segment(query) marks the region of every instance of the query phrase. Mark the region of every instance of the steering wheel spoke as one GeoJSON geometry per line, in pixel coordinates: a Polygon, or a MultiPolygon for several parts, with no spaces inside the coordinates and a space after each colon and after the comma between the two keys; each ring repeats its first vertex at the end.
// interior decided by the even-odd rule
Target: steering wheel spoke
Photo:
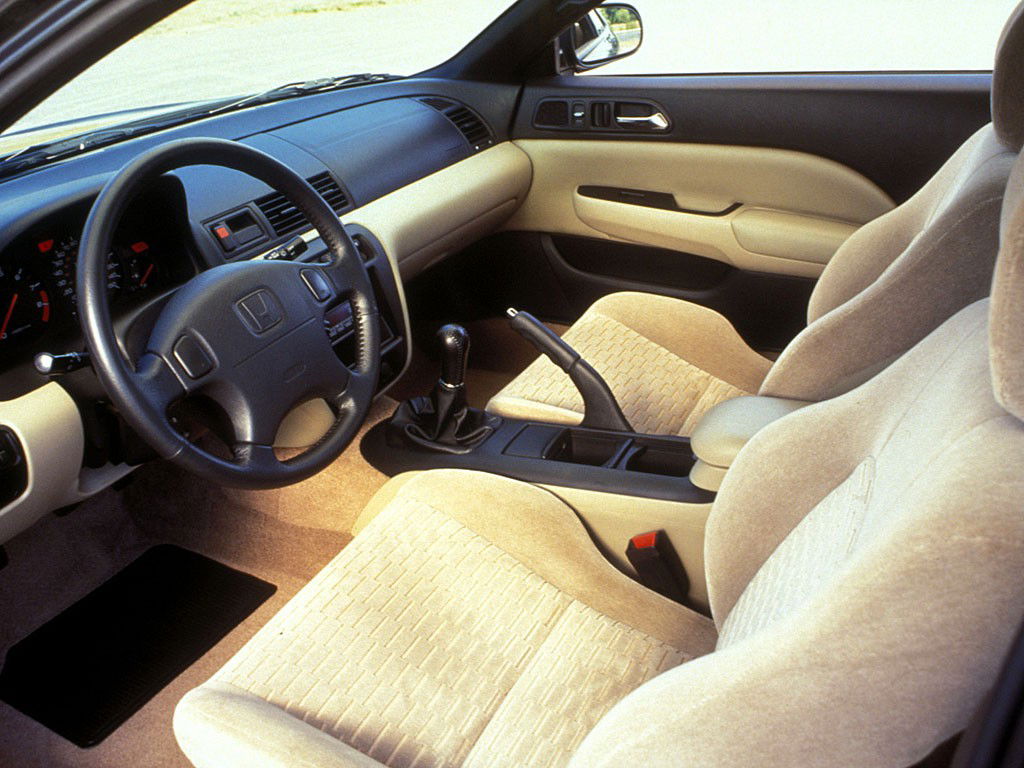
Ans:
{"type": "Polygon", "coordinates": [[[158,413],[164,414],[169,406],[187,394],[188,390],[163,358],[151,353],[147,353],[137,362],[135,375],[138,386],[150,406],[158,413]]]}
{"type": "Polygon", "coordinates": [[[272,445],[255,443],[236,443],[233,447],[235,462],[244,471],[250,471],[269,475],[283,471],[285,465],[278,459],[272,445]]]}

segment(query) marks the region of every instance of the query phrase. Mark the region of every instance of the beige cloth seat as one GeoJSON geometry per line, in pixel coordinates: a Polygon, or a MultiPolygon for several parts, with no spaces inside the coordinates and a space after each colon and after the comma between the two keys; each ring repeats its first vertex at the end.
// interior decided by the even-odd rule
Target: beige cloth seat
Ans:
{"type": "MultiPolygon", "coordinates": [[[[690,435],[703,414],[720,401],[744,394],[761,394],[816,402],[846,392],[874,375],[958,310],[987,295],[998,244],[996,236],[1001,196],[1009,171],[1024,139],[1024,14],[1019,6],[1008,23],[996,53],[992,92],[992,122],[970,138],[917,194],[899,207],[860,228],[837,250],[811,294],[806,326],[774,363],[748,347],[725,318],[709,309],[680,300],[633,292],[614,294],[598,300],[563,336],[605,377],[632,426],[639,432],[690,435]]],[[[583,400],[565,373],[541,356],[491,399],[486,410],[509,417],[572,424],[582,420],[583,400]]]]}
{"type": "Polygon", "coordinates": [[[908,766],[962,728],[992,682],[1024,609],[1024,333],[1024,160],[1014,172],[992,297],[966,307],[870,381],[840,397],[801,409],[764,429],[740,452],[714,504],[707,529],[706,566],[713,621],[670,602],[626,578],[601,557],[571,508],[541,489],[502,477],[443,469],[393,480],[370,506],[366,529],[208,682],[185,696],[176,710],[174,728],[181,747],[196,766],[691,766],[908,766]]]}

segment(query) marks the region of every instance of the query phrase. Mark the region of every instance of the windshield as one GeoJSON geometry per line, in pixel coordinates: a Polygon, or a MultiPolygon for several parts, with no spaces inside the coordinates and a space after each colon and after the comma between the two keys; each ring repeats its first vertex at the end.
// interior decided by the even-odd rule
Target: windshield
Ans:
{"type": "Polygon", "coordinates": [[[0,155],[44,141],[49,141],[179,108],[190,103],[243,96],[289,83],[363,72],[411,75],[451,58],[511,4],[513,0],[196,0],[124,44],[42,102],[0,135],[0,155]]]}

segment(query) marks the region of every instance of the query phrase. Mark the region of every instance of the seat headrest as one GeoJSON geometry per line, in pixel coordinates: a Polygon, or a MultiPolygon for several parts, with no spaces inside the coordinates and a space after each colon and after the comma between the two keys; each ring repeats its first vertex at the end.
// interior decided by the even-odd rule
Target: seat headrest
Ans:
{"type": "Polygon", "coordinates": [[[991,104],[992,119],[996,133],[1002,142],[1015,151],[1020,151],[1024,142],[1024,1],[1013,11],[1003,30],[997,48],[992,81],[991,104]]]}
{"type": "Polygon", "coordinates": [[[996,264],[991,295],[989,330],[990,360],[995,398],[1002,407],[1019,419],[1024,420],[1024,154],[1016,162],[1010,177],[1003,203],[1000,249],[996,264]]]}

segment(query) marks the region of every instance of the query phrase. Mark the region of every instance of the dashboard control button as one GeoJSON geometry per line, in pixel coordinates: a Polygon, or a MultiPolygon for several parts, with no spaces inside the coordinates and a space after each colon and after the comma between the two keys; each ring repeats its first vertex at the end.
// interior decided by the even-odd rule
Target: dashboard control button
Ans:
{"type": "Polygon", "coordinates": [[[237,244],[234,236],[229,228],[223,222],[210,226],[210,230],[221,246],[224,250],[229,251],[234,250],[237,244]]]}
{"type": "Polygon", "coordinates": [[[285,250],[286,254],[285,258],[293,260],[308,250],[308,245],[304,239],[300,236],[297,236],[284,245],[283,248],[285,250]]]}
{"type": "Polygon", "coordinates": [[[213,362],[202,347],[192,336],[184,335],[176,342],[173,348],[173,353],[177,361],[188,376],[193,379],[197,379],[207,374],[214,367],[213,362]]]}
{"type": "Polygon", "coordinates": [[[310,268],[301,270],[300,274],[307,287],[316,299],[321,302],[328,300],[332,294],[329,282],[325,276],[318,270],[310,268]]]}

